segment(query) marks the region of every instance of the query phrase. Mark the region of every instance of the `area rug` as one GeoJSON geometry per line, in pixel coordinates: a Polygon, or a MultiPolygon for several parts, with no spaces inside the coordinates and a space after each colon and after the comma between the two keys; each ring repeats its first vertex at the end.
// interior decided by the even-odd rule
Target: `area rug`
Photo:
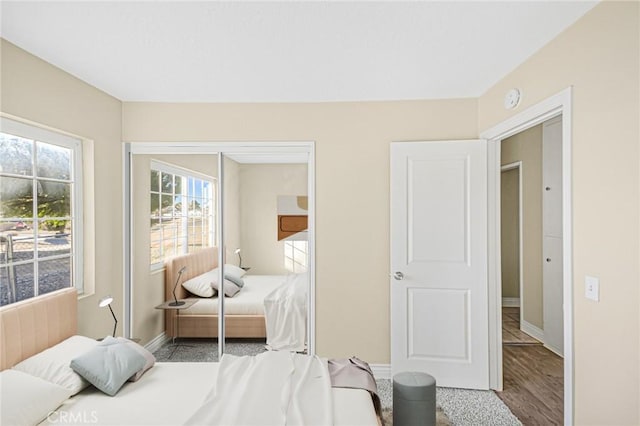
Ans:
{"type": "MultiPolygon", "coordinates": [[[[474,426],[484,425],[499,426],[521,426],[520,422],[493,391],[484,391],[437,387],[436,391],[437,425],[474,426]]],[[[392,383],[390,379],[376,379],[383,412],[383,418],[388,419],[387,424],[392,424],[392,410],[393,400],[392,383]]]]}

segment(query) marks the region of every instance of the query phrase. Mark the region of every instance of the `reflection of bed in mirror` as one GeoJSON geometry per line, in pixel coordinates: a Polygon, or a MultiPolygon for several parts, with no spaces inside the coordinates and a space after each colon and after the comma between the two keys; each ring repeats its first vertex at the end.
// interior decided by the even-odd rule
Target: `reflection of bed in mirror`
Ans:
{"type": "MultiPolygon", "coordinates": [[[[225,310],[226,338],[267,338],[265,319],[265,298],[287,282],[286,277],[281,275],[247,275],[243,275],[244,287],[232,297],[225,297],[225,310]]],[[[166,334],[171,337],[175,336],[184,337],[218,337],[218,297],[202,298],[192,294],[179,284],[176,290],[177,299],[197,299],[197,303],[179,312],[180,320],[176,322],[175,317],[178,313],[173,310],[165,311],[166,334]],[[174,329],[179,326],[178,334],[174,329]]],[[[173,298],[172,292],[174,287],[178,271],[185,266],[187,267],[181,279],[182,283],[210,271],[218,266],[217,255],[217,248],[207,248],[197,252],[168,259],[165,264],[165,294],[167,301],[173,298]]]]}

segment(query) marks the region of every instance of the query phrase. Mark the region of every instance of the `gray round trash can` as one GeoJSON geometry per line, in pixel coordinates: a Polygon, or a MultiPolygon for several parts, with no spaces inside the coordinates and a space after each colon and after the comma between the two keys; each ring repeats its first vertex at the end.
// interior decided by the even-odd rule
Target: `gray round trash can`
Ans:
{"type": "Polygon", "coordinates": [[[436,383],[435,378],[425,373],[415,372],[405,372],[396,374],[393,378],[393,426],[423,425],[436,426],[436,383]]]}

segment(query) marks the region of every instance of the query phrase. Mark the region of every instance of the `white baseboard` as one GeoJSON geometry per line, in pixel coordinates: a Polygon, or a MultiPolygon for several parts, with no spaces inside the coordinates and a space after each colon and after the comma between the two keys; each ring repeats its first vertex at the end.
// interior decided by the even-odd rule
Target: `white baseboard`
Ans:
{"type": "Polygon", "coordinates": [[[502,297],[502,306],[505,307],[520,307],[520,298],[512,297],[502,297]]]}
{"type": "Polygon", "coordinates": [[[153,353],[154,352],[160,348],[166,341],[170,339],[163,331],[162,333],[153,339],[148,343],[144,346],[148,351],[153,353]]]}
{"type": "Polygon", "coordinates": [[[562,358],[564,358],[563,354],[562,353],[559,349],[545,343],[544,346],[544,347],[562,358]]]}
{"type": "Polygon", "coordinates": [[[390,364],[371,364],[369,365],[376,379],[391,379],[391,368],[390,364]]]}
{"type": "Polygon", "coordinates": [[[544,331],[539,328],[531,324],[524,320],[522,320],[521,323],[520,327],[521,331],[540,341],[544,343],[544,331]]]}

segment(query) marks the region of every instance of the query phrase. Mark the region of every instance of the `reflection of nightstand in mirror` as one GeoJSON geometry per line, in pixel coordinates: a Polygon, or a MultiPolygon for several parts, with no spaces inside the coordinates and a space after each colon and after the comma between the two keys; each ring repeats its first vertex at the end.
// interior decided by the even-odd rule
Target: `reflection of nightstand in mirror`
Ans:
{"type": "MultiPolygon", "coordinates": [[[[126,339],[136,343],[138,343],[142,340],[139,338],[128,338],[126,339]]],[[[105,339],[103,338],[99,338],[95,340],[99,341],[103,341],[105,339]]]]}
{"type": "Polygon", "coordinates": [[[180,309],[186,309],[190,307],[198,301],[196,300],[188,299],[186,300],[182,300],[183,304],[177,306],[173,306],[174,301],[172,300],[161,304],[155,307],[155,309],[170,310],[176,310],[175,321],[175,330],[172,342],[175,346],[176,338],[179,338],[179,327],[180,309]]]}
{"type": "Polygon", "coordinates": [[[252,268],[250,267],[241,267],[241,270],[242,268],[245,272],[250,270],[252,268]]]}

